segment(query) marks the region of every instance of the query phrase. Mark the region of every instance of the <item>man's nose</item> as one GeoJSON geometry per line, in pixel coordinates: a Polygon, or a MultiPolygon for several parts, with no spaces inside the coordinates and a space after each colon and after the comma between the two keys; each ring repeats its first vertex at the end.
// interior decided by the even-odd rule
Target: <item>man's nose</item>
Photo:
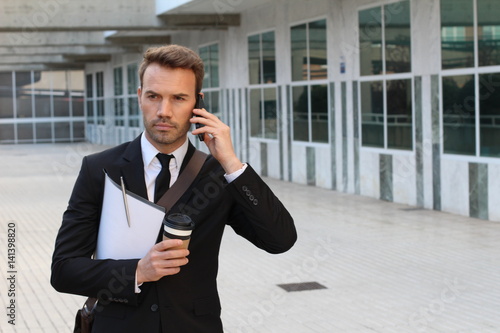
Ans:
{"type": "Polygon", "coordinates": [[[172,107],[171,103],[167,100],[163,100],[161,104],[159,106],[157,113],[159,117],[167,117],[167,118],[172,116],[172,107]]]}

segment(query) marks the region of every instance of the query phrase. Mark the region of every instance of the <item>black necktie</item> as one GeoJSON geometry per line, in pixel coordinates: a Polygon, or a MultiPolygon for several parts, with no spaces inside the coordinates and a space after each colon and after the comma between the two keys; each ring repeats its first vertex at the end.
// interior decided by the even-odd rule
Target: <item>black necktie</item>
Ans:
{"type": "Polygon", "coordinates": [[[164,194],[168,190],[170,182],[171,177],[169,168],[170,160],[175,156],[159,153],[156,156],[159,160],[162,166],[162,168],[156,179],[155,184],[155,195],[154,202],[156,203],[164,194]]]}

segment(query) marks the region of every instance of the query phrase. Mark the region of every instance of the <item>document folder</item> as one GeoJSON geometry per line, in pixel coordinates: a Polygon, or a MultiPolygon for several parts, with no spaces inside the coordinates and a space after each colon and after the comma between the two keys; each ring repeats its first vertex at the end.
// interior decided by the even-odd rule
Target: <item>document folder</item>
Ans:
{"type": "Polygon", "coordinates": [[[154,244],[155,244],[160,231],[165,213],[165,208],[155,204],[129,191],[126,191],[126,201],[120,185],[115,182],[105,173],[105,182],[103,202],[96,250],[95,259],[132,259],[144,257],[154,244]],[[126,202],[128,205],[130,227],[127,221],[127,211],[126,202]]]}

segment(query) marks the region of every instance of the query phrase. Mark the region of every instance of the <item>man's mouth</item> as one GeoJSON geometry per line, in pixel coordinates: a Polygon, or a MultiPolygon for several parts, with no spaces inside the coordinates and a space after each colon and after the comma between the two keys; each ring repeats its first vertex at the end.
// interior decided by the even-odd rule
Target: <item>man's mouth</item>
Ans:
{"type": "Polygon", "coordinates": [[[166,131],[170,130],[174,128],[174,126],[170,124],[162,122],[159,122],[155,124],[154,123],[154,127],[159,130],[162,131],[166,131]]]}

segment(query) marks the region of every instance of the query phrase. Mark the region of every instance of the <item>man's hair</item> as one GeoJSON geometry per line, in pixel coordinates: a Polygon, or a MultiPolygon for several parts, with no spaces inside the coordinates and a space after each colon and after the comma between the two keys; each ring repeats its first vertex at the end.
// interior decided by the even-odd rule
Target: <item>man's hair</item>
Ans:
{"type": "Polygon", "coordinates": [[[192,70],[195,75],[196,81],[195,94],[199,93],[201,91],[204,77],[204,67],[203,62],[199,55],[189,48],[183,46],[171,44],[171,45],[150,48],[144,53],[142,62],[140,65],[138,73],[139,73],[140,84],[142,89],[144,74],[148,66],[155,63],[165,67],[174,69],[177,68],[192,70]]]}

